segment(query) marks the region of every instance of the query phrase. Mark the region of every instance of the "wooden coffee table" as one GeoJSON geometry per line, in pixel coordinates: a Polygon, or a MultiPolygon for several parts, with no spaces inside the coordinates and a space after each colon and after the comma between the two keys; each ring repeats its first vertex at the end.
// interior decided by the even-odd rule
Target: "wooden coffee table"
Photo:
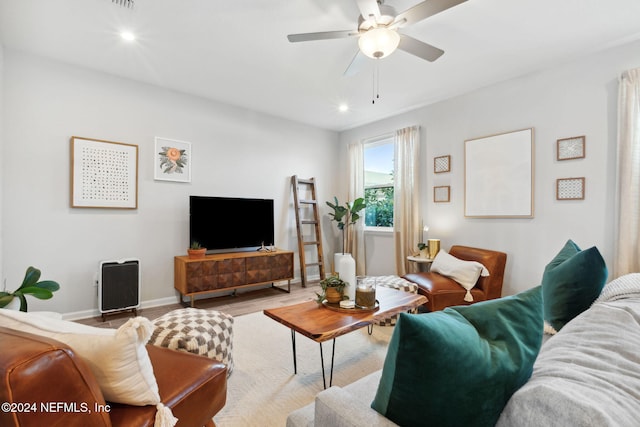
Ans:
{"type": "Polygon", "coordinates": [[[376,298],[379,303],[379,308],[375,311],[360,312],[355,310],[350,311],[345,310],[341,311],[332,310],[314,301],[309,301],[287,306],[264,310],[265,315],[290,328],[291,330],[294,370],[294,374],[297,374],[297,367],[295,337],[296,332],[314,341],[319,343],[324,388],[326,388],[324,361],[322,349],[322,342],[333,339],[329,387],[332,383],[333,369],[335,350],[335,339],[340,336],[369,325],[398,313],[406,312],[427,302],[426,296],[378,286],[376,290],[376,298]]]}

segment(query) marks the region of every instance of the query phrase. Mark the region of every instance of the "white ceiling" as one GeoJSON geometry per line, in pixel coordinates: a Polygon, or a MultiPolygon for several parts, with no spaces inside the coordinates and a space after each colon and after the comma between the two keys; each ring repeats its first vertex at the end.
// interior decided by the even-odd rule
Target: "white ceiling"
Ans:
{"type": "MultiPolygon", "coordinates": [[[[370,60],[359,74],[348,78],[342,75],[357,50],[357,39],[353,38],[289,44],[285,35],[295,33],[355,29],[359,11],[353,0],[136,0],[134,9],[126,9],[106,0],[0,0],[0,40],[5,47],[25,51],[109,73],[332,130],[344,130],[537,70],[544,69],[574,58],[640,38],[640,0],[471,0],[407,28],[402,32],[446,50],[441,58],[431,63],[400,51],[379,62],[379,99],[372,105],[374,60],[370,60]],[[124,43],[117,34],[123,29],[129,29],[139,36],[134,43],[124,43]],[[338,111],[339,103],[347,103],[351,109],[344,114],[338,111]]],[[[386,0],[400,13],[420,0],[386,0]]]]}

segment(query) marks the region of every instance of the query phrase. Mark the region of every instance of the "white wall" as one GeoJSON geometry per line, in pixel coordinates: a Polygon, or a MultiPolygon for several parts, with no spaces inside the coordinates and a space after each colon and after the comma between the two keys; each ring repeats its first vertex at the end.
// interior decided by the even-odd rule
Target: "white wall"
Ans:
{"type": "Polygon", "coordinates": [[[393,243],[393,233],[386,231],[365,231],[365,245],[366,267],[366,274],[373,276],[393,275],[396,274],[395,266],[394,262],[395,258],[395,247],[393,243]]]}
{"type": "MultiPolygon", "coordinates": [[[[424,223],[430,227],[429,238],[441,238],[443,248],[448,249],[453,243],[504,250],[508,255],[503,294],[512,294],[539,284],[544,267],[568,239],[573,239],[581,248],[597,245],[611,271],[614,246],[614,214],[617,100],[617,79],[622,71],[639,66],[638,52],[640,43],[633,43],[558,66],[554,69],[534,73],[372,124],[344,132],[340,136],[343,153],[346,144],[415,124],[421,125],[421,176],[424,223]],[[533,126],[535,133],[535,217],[531,219],[473,219],[464,217],[464,140],[521,129],[533,126]],[[555,179],[564,177],[586,177],[586,197],[584,201],[555,201],[555,179]],[[556,139],[586,134],[586,159],[558,162],[555,156],[556,139]],[[434,156],[452,155],[452,169],[450,173],[435,175],[432,167],[434,156]],[[434,204],[431,198],[434,185],[451,185],[451,202],[434,204]]],[[[378,246],[390,247],[393,243],[391,237],[372,236],[374,248],[367,247],[367,254],[383,252],[378,246]]],[[[390,274],[395,270],[390,258],[385,270],[390,274]]],[[[377,270],[383,269],[377,258],[374,263],[377,270]]]]}
{"type": "MultiPolygon", "coordinates": [[[[419,123],[422,139],[421,178],[425,224],[431,226],[430,237],[442,239],[443,248],[463,244],[504,250],[508,255],[504,294],[511,294],[538,284],[545,265],[569,237],[583,247],[597,245],[610,266],[613,254],[617,77],[623,70],[638,67],[638,42],[582,59],[345,132],[337,134],[245,110],[5,49],[0,59],[0,98],[4,101],[0,121],[0,277],[7,279],[8,289],[17,286],[29,264],[43,269],[44,277],[59,280],[63,289],[50,301],[30,300],[32,308],[70,313],[97,309],[97,298],[93,282],[99,260],[138,256],[143,266],[143,302],[173,298],[173,255],[184,253],[188,243],[187,202],[189,194],[230,195],[276,199],[276,245],[285,249],[297,249],[289,183],[290,174],[318,177],[319,201],[346,194],[344,170],[335,159],[346,161],[346,144],[419,123]],[[466,219],[463,215],[463,174],[464,140],[527,127],[535,127],[535,219],[466,219]],[[69,138],[73,135],[139,144],[139,209],[132,211],[77,209],[69,208],[69,138]],[[193,183],[183,184],[153,181],[152,166],[154,136],[186,140],[194,145],[193,183]],[[555,159],[555,139],[585,134],[587,138],[586,159],[558,163],[555,159]],[[586,200],[558,202],[554,195],[556,178],[586,176],[586,200]],[[452,154],[452,173],[435,176],[432,172],[433,156],[452,154]],[[452,185],[452,202],[447,204],[432,203],[433,185],[452,185]]],[[[368,274],[393,274],[393,244],[390,235],[369,234],[367,238],[368,274]]],[[[323,212],[326,259],[330,261],[337,239],[333,224],[328,221],[323,212]]]]}
{"type": "MultiPolygon", "coordinates": [[[[97,309],[96,287],[92,286],[99,261],[127,257],[140,257],[143,277],[142,301],[173,298],[173,256],[186,253],[188,243],[188,198],[189,194],[275,198],[276,246],[296,251],[296,235],[290,183],[291,174],[318,178],[319,199],[328,200],[336,192],[332,166],[338,155],[338,137],[335,133],[127,80],[6,49],[4,61],[4,152],[2,157],[4,205],[2,221],[4,269],[9,289],[17,286],[29,264],[42,269],[43,277],[60,281],[61,289],[51,301],[30,300],[30,308],[52,310],[68,313],[97,309]],[[139,206],[137,210],[73,209],[69,205],[70,167],[69,139],[73,135],[139,145],[139,206]],[[153,181],[154,136],[192,142],[193,171],[191,184],[153,181]]],[[[223,227],[224,217],[211,218],[223,227]]],[[[327,243],[325,252],[332,253],[334,249],[327,243]]]]}

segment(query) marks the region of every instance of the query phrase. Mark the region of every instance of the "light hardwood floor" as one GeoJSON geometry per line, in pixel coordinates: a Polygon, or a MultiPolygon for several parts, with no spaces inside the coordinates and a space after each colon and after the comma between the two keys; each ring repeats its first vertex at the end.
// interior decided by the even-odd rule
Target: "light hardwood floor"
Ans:
{"type": "MultiPolygon", "coordinates": [[[[220,296],[196,301],[196,308],[217,310],[233,316],[238,316],[260,311],[267,309],[316,299],[316,292],[320,292],[320,288],[317,282],[308,284],[306,288],[301,287],[300,283],[292,283],[290,294],[271,287],[266,287],[249,290],[238,290],[235,295],[220,296]]],[[[118,328],[134,315],[131,311],[106,316],[104,323],[101,316],[78,320],[76,322],[92,326],[110,328],[118,328]]],[[[168,305],[138,310],[138,316],[143,316],[150,319],[154,319],[172,310],[183,308],[178,302],[176,297],[176,303],[168,305]]]]}

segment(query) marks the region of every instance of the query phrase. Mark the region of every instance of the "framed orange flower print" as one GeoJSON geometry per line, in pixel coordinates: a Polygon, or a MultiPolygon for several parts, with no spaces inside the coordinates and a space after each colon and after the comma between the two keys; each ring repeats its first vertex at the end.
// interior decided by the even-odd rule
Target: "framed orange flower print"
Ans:
{"type": "Polygon", "coordinates": [[[191,164],[192,158],[191,143],[188,142],[156,137],[155,142],[154,173],[154,179],[158,180],[182,182],[191,182],[191,164]]]}

